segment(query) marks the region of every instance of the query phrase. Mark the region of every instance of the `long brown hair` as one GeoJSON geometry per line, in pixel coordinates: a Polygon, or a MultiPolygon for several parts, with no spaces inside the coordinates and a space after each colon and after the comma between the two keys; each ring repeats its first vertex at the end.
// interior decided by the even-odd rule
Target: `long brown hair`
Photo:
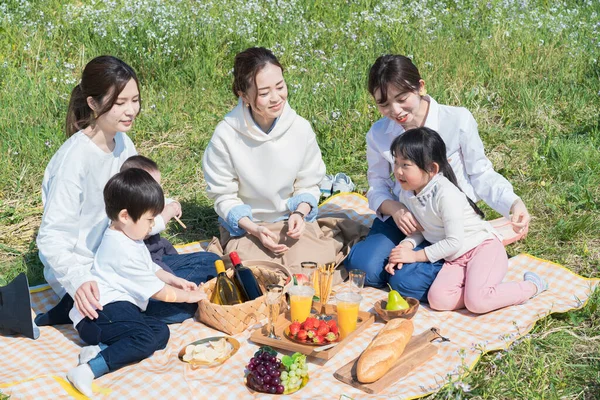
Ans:
{"type": "MultiPolygon", "coordinates": [[[[234,75],[232,90],[236,98],[239,97],[240,92],[245,94],[252,85],[256,86],[256,76],[268,63],[278,66],[283,71],[283,67],[273,53],[268,49],[261,47],[251,47],[237,54],[235,58],[233,75],[234,75]]],[[[256,101],[257,92],[254,101],[256,101]]]]}
{"type": "Polygon", "coordinates": [[[400,55],[385,55],[379,57],[372,66],[369,73],[368,90],[373,97],[376,90],[379,89],[381,96],[380,102],[383,103],[387,101],[387,89],[389,84],[394,85],[401,93],[419,91],[421,77],[417,68],[408,57],[400,55]]]}
{"type": "Polygon", "coordinates": [[[100,56],[91,60],[85,67],[82,74],[81,82],[72,90],[66,119],[66,133],[68,137],[92,124],[96,118],[110,110],[116,101],[119,95],[130,80],[134,79],[139,89],[139,83],[134,70],[123,61],[113,56],[100,56]],[[87,103],[87,97],[92,97],[99,107],[94,117],[92,110],[87,103]]]}

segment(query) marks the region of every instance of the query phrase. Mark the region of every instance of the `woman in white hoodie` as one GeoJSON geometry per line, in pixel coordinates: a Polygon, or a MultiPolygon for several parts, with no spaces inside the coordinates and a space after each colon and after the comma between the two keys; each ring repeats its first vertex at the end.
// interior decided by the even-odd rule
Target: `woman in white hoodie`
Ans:
{"type": "Polygon", "coordinates": [[[237,251],[242,259],[258,259],[276,260],[288,266],[297,266],[302,261],[333,262],[337,253],[332,240],[323,238],[323,234],[315,221],[320,193],[319,184],[325,173],[325,167],[315,135],[308,121],[296,114],[287,101],[288,93],[281,65],[272,52],[264,48],[250,48],[236,55],[234,66],[233,94],[240,99],[237,105],[217,126],[203,157],[203,167],[208,195],[214,202],[221,226],[221,244],[225,252],[237,251]]]}

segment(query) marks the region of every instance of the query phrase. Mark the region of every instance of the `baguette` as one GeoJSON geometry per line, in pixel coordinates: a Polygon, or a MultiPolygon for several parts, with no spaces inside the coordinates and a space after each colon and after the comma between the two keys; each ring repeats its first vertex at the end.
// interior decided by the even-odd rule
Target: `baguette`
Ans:
{"type": "Polygon", "coordinates": [[[412,320],[396,318],[389,321],[381,330],[360,356],[357,363],[357,378],[360,383],[371,383],[376,381],[382,377],[391,369],[402,354],[414,331],[412,320]]]}

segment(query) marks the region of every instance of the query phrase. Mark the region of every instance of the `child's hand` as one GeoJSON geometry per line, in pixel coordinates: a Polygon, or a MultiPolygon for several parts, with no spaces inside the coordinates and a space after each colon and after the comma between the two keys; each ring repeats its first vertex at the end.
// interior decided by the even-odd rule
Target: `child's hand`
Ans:
{"type": "Polygon", "coordinates": [[[202,300],[208,299],[208,297],[204,290],[200,287],[190,292],[187,293],[189,293],[189,297],[188,298],[187,303],[196,303],[202,300]]]}
{"type": "Polygon", "coordinates": [[[389,263],[397,264],[411,263],[417,262],[417,256],[416,258],[417,253],[410,248],[402,245],[398,245],[390,252],[389,263]]]}
{"type": "Polygon", "coordinates": [[[191,282],[179,277],[175,277],[171,280],[170,284],[175,287],[181,289],[185,291],[193,291],[197,289],[199,287],[193,282],[191,282]]]}
{"type": "Polygon", "coordinates": [[[180,218],[182,214],[182,211],[180,203],[176,201],[173,201],[165,206],[161,214],[164,220],[165,224],[167,224],[172,218],[176,216],[180,218]]]}

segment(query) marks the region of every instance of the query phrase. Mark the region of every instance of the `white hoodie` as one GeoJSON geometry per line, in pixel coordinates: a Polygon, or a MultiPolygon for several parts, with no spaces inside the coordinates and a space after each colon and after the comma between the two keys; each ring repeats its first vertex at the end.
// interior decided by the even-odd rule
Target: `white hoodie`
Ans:
{"type": "Polygon", "coordinates": [[[297,115],[286,101],[282,114],[269,134],[264,133],[254,120],[248,107],[244,107],[241,98],[237,106],[218,124],[203,157],[203,168],[208,197],[215,201],[215,211],[234,231],[239,229],[236,223],[246,215],[255,221],[272,222],[284,218],[302,202],[309,202],[313,208],[308,218],[316,217],[317,205],[320,194],[319,184],[325,173],[325,166],[313,131],[308,121],[297,115]]]}

